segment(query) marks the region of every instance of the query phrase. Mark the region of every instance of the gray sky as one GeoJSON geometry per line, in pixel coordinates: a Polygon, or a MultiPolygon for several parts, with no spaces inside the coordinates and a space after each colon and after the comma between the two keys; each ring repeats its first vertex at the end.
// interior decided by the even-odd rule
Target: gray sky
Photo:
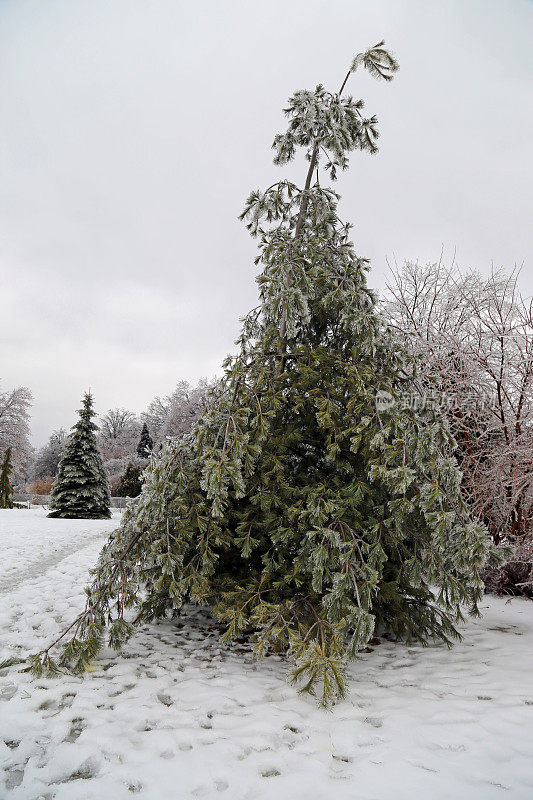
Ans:
{"type": "MultiPolygon", "coordinates": [[[[72,425],[83,390],[92,388],[99,413],[118,405],[140,412],[154,395],[170,393],[177,380],[214,376],[239,331],[239,319],[256,301],[254,244],[237,217],[251,188],[264,188],[287,172],[272,165],[271,139],[284,125],[281,109],[291,92],[321,83],[337,89],[353,54],[385,38],[402,68],[393,84],[376,83],[365,74],[353,76],[348,88],[367,101],[367,111],[379,115],[381,135],[379,155],[353,154],[350,171],[338,180],[342,215],[353,222],[358,253],[372,259],[371,286],[382,288],[389,260],[437,261],[443,247],[445,259],[488,272],[492,265],[523,265],[521,284],[526,294],[533,292],[531,200],[533,181],[533,3],[522,0],[305,0],[186,0],[0,0],[0,373],[4,387],[25,384],[34,392],[33,439],[40,446],[54,428],[72,425]]],[[[301,182],[306,165],[299,161],[289,174],[301,182]]]]}

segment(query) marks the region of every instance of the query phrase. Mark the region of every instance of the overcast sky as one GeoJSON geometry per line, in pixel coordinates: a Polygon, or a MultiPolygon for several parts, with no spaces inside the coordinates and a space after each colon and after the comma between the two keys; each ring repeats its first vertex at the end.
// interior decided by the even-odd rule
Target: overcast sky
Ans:
{"type": "MultiPolygon", "coordinates": [[[[238,333],[240,316],[256,303],[254,244],[237,218],[249,190],[267,186],[288,171],[272,165],[271,141],[284,124],[281,110],[290,93],[322,83],[337,90],[353,54],[385,38],[402,66],[393,84],[377,83],[364,73],[352,77],[349,87],[381,121],[380,154],[353,154],[350,171],[338,180],[343,217],[355,223],[354,237],[359,253],[372,259],[371,286],[383,287],[389,261],[446,259],[487,272],[492,265],[522,265],[522,289],[533,292],[532,188],[533,184],[533,3],[519,0],[202,0],[0,0],[0,374],[5,388],[26,384],[34,393],[33,442],[40,446],[54,428],[72,425],[82,392],[91,387],[98,412],[121,405],[140,413],[154,395],[169,393],[178,380],[214,376],[238,333]]],[[[303,183],[305,164],[300,160],[289,174],[303,183]]]]}

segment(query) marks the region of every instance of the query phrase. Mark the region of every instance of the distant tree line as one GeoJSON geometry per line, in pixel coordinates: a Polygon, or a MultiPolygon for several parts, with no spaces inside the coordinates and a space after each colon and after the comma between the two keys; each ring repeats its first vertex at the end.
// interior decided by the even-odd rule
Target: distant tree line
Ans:
{"type": "MultiPolygon", "coordinates": [[[[97,443],[111,484],[112,493],[119,496],[136,496],[140,490],[140,476],[152,451],[158,451],[168,438],[180,436],[189,430],[205,409],[209,383],[204,380],[194,387],[185,381],[180,381],[174,390],[166,397],[156,397],[140,416],[125,408],[113,408],[104,413],[98,421],[97,443]]],[[[31,490],[39,494],[48,494],[52,486],[67,437],[65,429],[61,428],[52,433],[47,443],[37,451],[31,475],[32,479],[31,490]]]]}

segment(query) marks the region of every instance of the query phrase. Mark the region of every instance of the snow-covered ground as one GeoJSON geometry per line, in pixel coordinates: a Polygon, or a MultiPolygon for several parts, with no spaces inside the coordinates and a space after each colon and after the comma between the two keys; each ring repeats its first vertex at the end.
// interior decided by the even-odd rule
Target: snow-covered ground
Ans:
{"type": "MultiPolygon", "coordinates": [[[[216,625],[202,609],[188,610],[178,622],[143,627],[119,657],[107,650],[90,675],[38,681],[14,669],[0,672],[0,760],[4,769],[0,787],[1,800],[120,800],[136,794],[145,800],[188,800],[192,798],[230,798],[234,800],[380,800],[510,798],[517,800],[533,798],[533,602],[492,598],[484,603],[484,619],[467,622],[464,641],[453,648],[404,646],[383,641],[352,666],[351,696],[326,713],[286,683],[284,660],[274,656],[255,663],[244,641],[227,650],[219,644],[216,625]]],[[[48,520],[43,509],[0,511],[0,658],[41,648],[82,608],[84,583],[106,535],[119,521],[48,520]]]]}

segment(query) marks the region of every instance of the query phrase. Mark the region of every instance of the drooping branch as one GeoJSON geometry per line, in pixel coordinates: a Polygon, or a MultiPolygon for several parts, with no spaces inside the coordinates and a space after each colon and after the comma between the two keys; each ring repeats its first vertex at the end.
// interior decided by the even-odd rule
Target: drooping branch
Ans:
{"type": "MultiPolygon", "coordinates": [[[[356,71],[361,64],[375,77],[390,81],[399,66],[391,54],[383,48],[384,42],[383,40],[372,48],[355,56],[337,94],[337,98],[341,97],[351,73],[356,71]]],[[[302,233],[309,203],[309,195],[313,173],[317,165],[319,150],[322,144],[321,139],[317,137],[314,143],[309,160],[309,165],[303,191],[301,195],[299,210],[294,231],[294,242],[297,243],[302,233]]],[[[288,312],[286,303],[283,304],[279,328],[279,360],[276,367],[276,374],[278,378],[284,371],[288,312]]],[[[285,268],[284,277],[285,288],[290,288],[290,279],[289,272],[285,268]]],[[[358,107],[354,105],[364,129],[367,122],[363,119],[358,107]]]]}

